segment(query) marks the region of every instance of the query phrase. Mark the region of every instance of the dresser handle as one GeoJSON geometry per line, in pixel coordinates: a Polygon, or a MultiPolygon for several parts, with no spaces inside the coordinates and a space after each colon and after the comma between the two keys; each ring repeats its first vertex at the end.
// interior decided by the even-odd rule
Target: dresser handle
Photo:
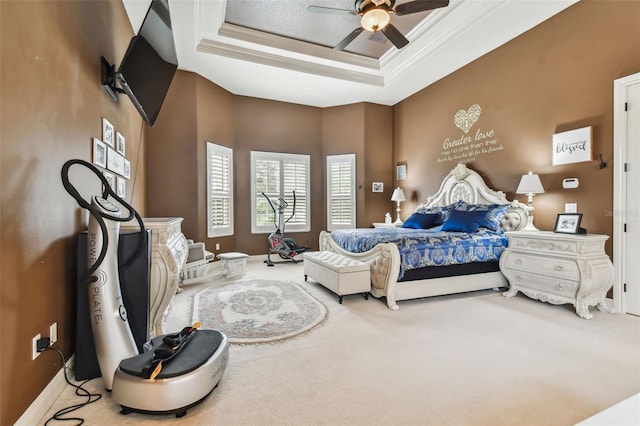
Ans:
{"type": "Polygon", "coordinates": [[[557,265],[553,267],[555,268],[554,269],[557,271],[563,271],[564,269],[562,265],[557,265]]]}
{"type": "Polygon", "coordinates": [[[522,263],[522,259],[518,258],[515,260],[515,262],[517,265],[521,265],[522,263]]]}
{"type": "Polygon", "coordinates": [[[565,288],[563,284],[562,283],[558,283],[556,286],[556,289],[559,290],[563,290],[565,288]]]}

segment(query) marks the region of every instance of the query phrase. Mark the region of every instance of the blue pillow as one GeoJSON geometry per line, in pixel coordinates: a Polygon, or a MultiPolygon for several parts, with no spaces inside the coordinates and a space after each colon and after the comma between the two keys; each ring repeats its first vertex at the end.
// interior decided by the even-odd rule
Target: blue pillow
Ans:
{"type": "Polygon", "coordinates": [[[472,211],[457,210],[453,209],[450,213],[449,217],[442,226],[441,230],[444,231],[465,232],[470,233],[477,232],[478,230],[486,220],[487,212],[482,210],[472,211]]]}
{"type": "Polygon", "coordinates": [[[459,209],[463,210],[462,206],[467,204],[461,200],[454,203],[445,206],[419,207],[415,212],[422,213],[431,214],[436,213],[440,215],[440,220],[434,224],[439,225],[445,222],[449,216],[450,211],[454,209],[459,209]]]}
{"type": "Polygon", "coordinates": [[[500,204],[468,204],[464,202],[456,206],[456,210],[471,211],[483,211],[487,213],[486,217],[481,226],[497,232],[501,223],[501,222],[510,207],[508,204],[504,205],[500,204]]]}
{"type": "Polygon", "coordinates": [[[427,229],[437,225],[441,223],[441,215],[438,213],[413,213],[402,225],[403,228],[421,229],[427,229]]]}
{"type": "Polygon", "coordinates": [[[494,231],[498,231],[502,221],[510,207],[509,205],[491,205],[487,212],[485,222],[482,226],[494,231]]]}

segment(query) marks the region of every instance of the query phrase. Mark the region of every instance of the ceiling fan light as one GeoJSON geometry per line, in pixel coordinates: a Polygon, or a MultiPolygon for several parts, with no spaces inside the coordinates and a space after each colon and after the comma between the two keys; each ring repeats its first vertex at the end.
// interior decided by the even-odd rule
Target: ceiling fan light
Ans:
{"type": "Polygon", "coordinates": [[[385,9],[381,8],[373,8],[368,11],[362,16],[361,20],[361,24],[364,29],[373,32],[378,31],[384,28],[390,21],[390,15],[385,9]]]}

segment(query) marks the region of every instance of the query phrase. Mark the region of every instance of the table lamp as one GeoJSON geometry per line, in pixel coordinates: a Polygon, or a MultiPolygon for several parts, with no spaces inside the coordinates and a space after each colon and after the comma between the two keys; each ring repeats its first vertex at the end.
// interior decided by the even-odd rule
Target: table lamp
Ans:
{"type": "Polygon", "coordinates": [[[400,218],[400,204],[401,202],[406,200],[405,195],[402,189],[398,187],[394,190],[394,191],[392,195],[391,200],[396,202],[397,204],[396,213],[397,211],[397,220],[393,223],[397,226],[399,226],[403,224],[403,223],[400,218]]]}
{"type": "Polygon", "coordinates": [[[533,224],[533,210],[534,208],[532,204],[534,194],[545,193],[538,174],[533,174],[531,171],[527,174],[523,175],[516,190],[516,194],[527,194],[528,198],[528,204],[529,208],[527,225],[521,230],[526,231],[539,231],[533,224]]]}

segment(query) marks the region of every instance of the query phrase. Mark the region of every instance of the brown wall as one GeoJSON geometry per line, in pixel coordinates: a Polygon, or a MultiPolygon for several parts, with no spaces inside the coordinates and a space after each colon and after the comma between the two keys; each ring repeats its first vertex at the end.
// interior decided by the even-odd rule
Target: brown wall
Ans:
{"type": "Polygon", "coordinates": [[[149,217],[183,217],[182,230],[190,239],[196,229],[197,215],[196,205],[198,196],[197,175],[197,130],[196,79],[194,74],[177,71],[175,75],[158,118],[158,123],[147,131],[148,146],[146,159],[147,167],[147,212],[149,217]]]}
{"type": "MultiPolygon", "coordinates": [[[[216,85],[200,77],[196,80],[197,120],[197,158],[202,159],[197,163],[198,177],[198,218],[196,236],[195,241],[204,241],[213,249],[207,236],[206,161],[206,142],[210,142],[231,148],[235,148],[235,129],[237,120],[235,116],[234,103],[235,96],[216,85]]],[[[216,239],[222,249],[229,252],[235,245],[236,235],[216,239]]],[[[242,173],[243,169],[234,169],[234,174],[242,173]]],[[[237,201],[243,194],[234,194],[237,201]]]]}
{"type": "Polygon", "coordinates": [[[357,225],[366,227],[377,221],[383,221],[384,213],[394,208],[390,200],[392,189],[392,107],[364,103],[324,109],[246,97],[234,96],[216,85],[193,73],[178,71],[167,97],[160,116],[168,118],[148,131],[149,151],[147,159],[148,175],[148,211],[150,216],[177,216],[185,218],[182,229],[185,235],[198,241],[204,241],[210,250],[215,250],[215,244],[220,244],[220,251],[240,251],[252,254],[264,254],[267,248],[266,234],[251,234],[250,216],[251,206],[250,151],[282,152],[311,155],[311,201],[313,206],[311,214],[311,232],[287,234],[299,244],[317,248],[319,232],[326,228],[326,197],[325,188],[327,155],[355,153],[357,160],[357,225]],[[234,236],[211,239],[206,238],[206,141],[217,143],[234,149],[234,236]],[[385,193],[371,193],[372,181],[384,182],[385,193]]]}
{"type": "MultiPolygon", "coordinates": [[[[0,425],[13,424],[61,368],[60,356],[54,351],[43,353],[35,360],[31,360],[32,337],[39,333],[47,337],[50,323],[58,322],[58,345],[68,359],[73,353],[75,318],[75,234],[86,228],[86,215],[62,187],[59,171],[65,161],[75,158],[92,161],[92,137],[101,138],[101,119],[106,116],[126,138],[127,157],[132,164],[132,177],[127,183],[127,198],[143,214],[145,197],[144,154],[141,118],[128,99],[122,98],[115,104],[100,85],[100,55],[113,62],[123,56],[133,33],[122,4],[114,1],[4,1],[0,3],[1,77],[0,139],[1,143],[1,283],[0,320],[3,343],[0,358],[0,425]]],[[[99,181],[75,165],[71,170],[71,178],[82,195],[89,196],[100,192],[99,181]]]]}
{"type": "Polygon", "coordinates": [[[358,207],[358,227],[370,227],[375,222],[384,222],[384,213],[389,212],[394,216],[395,203],[390,201],[393,190],[394,169],[392,144],[393,130],[393,108],[374,104],[365,104],[365,115],[364,119],[365,139],[364,143],[365,153],[364,159],[365,177],[364,191],[366,195],[364,205],[358,207]],[[372,192],[372,182],[383,182],[384,191],[380,193],[372,192]]]}
{"type": "MultiPolygon", "coordinates": [[[[390,200],[393,189],[391,172],[392,158],[392,107],[363,103],[329,108],[323,109],[323,156],[356,153],[356,226],[361,227],[371,227],[373,222],[383,222],[385,212],[390,210],[390,200]],[[384,186],[384,193],[372,193],[371,188],[373,182],[382,182],[384,186]]],[[[323,196],[323,212],[326,212],[326,187],[323,196]]],[[[326,215],[323,222],[326,229],[326,215]]],[[[326,160],[323,165],[326,169],[326,160]]],[[[324,178],[326,182],[326,172],[324,178]]]]}
{"type": "MultiPolygon", "coordinates": [[[[356,224],[361,224],[360,216],[364,206],[366,193],[365,189],[366,185],[365,153],[364,142],[365,138],[364,121],[365,113],[363,104],[355,104],[324,109],[322,116],[323,158],[329,155],[356,154],[356,224]]],[[[323,185],[322,211],[325,212],[323,216],[324,229],[326,229],[326,211],[327,205],[326,200],[327,194],[325,185],[323,185]]],[[[326,182],[326,160],[323,161],[324,179],[326,182]]]]}
{"type": "MultiPolygon", "coordinates": [[[[444,176],[459,161],[470,162],[470,167],[481,173],[492,187],[502,190],[513,197],[521,175],[531,170],[539,174],[546,193],[534,197],[535,223],[539,229],[552,230],[558,213],[564,211],[564,202],[577,202],[579,211],[584,214],[583,225],[590,232],[612,235],[612,217],[604,213],[612,210],[613,164],[613,107],[612,102],[613,80],[640,71],[640,1],[595,1],[583,0],[521,36],[396,105],[394,109],[394,157],[399,161],[408,160],[408,179],[402,184],[412,201],[401,205],[405,216],[427,195],[433,193],[444,176]],[[552,134],[585,126],[594,126],[594,161],[601,154],[609,166],[601,170],[597,161],[552,166],[552,134]],[[454,125],[454,116],[458,110],[465,110],[477,103],[482,109],[481,115],[468,134],[474,140],[478,132],[494,132],[493,136],[479,137],[482,141],[496,141],[485,145],[503,149],[487,153],[482,152],[464,157],[443,160],[444,141],[459,139],[466,134],[454,125]],[[580,181],[579,189],[562,190],[562,178],[577,177],[580,181]]],[[[612,255],[610,239],[607,245],[607,254],[612,255]]],[[[517,199],[526,203],[526,196],[520,194],[517,199]]],[[[463,149],[476,141],[459,146],[463,149]]]]}
{"type": "MultiPolygon", "coordinates": [[[[268,248],[266,234],[252,234],[250,222],[251,207],[250,190],[251,186],[250,173],[250,151],[278,152],[310,155],[311,183],[310,187],[311,205],[318,205],[322,202],[323,174],[321,143],[321,110],[317,108],[246,97],[237,97],[235,101],[235,110],[236,126],[235,130],[236,148],[234,152],[235,170],[235,219],[236,249],[251,254],[264,254],[268,248]]],[[[318,247],[317,236],[322,228],[322,211],[311,208],[311,233],[287,233],[288,237],[292,238],[300,245],[318,247]]]]}

